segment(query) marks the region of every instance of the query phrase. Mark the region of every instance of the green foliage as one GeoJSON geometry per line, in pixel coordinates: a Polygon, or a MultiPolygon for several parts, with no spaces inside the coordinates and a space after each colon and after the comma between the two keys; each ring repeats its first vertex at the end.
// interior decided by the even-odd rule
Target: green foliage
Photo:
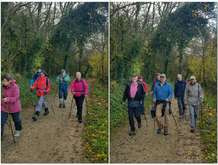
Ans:
{"type": "Polygon", "coordinates": [[[30,106],[32,106],[36,103],[37,99],[35,92],[30,92],[30,85],[29,83],[30,79],[20,76],[22,75],[16,74],[15,77],[15,79],[20,89],[20,96],[22,107],[23,108],[30,106]]]}
{"type": "Polygon", "coordinates": [[[106,83],[108,79],[107,73],[108,71],[108,58],[106,53],[94,52],[94,53],[90,55],[88,62],[91,68],[91,73],[90,73],[92,77],[98,77],[98,79],[104,83],[106,83]]]}
{"type": "Polygon", "coordinates": [[[126,121],[127,117],[127,107],[123,102],[122,104],[122,99],[125,86],[120,84],[115,81],[112,81],[111,84],[111,91],[110,100],[111,104],[110,113],[110,124],[111,130],[112,130],[119,127],[126,121]]]}
{"type": "Polygon", "coordinates": [[[200,130],[201,140],[204,145],[203,145],[204,161],[208,163],[216,163],[217,161],[217,112],[216,108],[217,104],[216,101],[216,97],[212,96],[207,94],[205,98],[205,102],[203,107],[202,110],[203,111],[201,123],[200,121],[199,125],[200,123],[201,132],[200,130]]]}
{"type": "MultiPolygon", "coordinates": [[[[5,72],[15,72],[26,75],[33,71],[40,66],[42,68],[51,76],[56,76],[63,67],[71,74],[73,74],[77,71],[81,71],[85,77],[89,70],[88,56],[91,51],[96,51],[90,40],[95,35],[100,35],[106,32],[107,16],[107,3],[96,3],[62,2],[41,2],[37,3],[33,2],[9,2],[11,3],[3,2],[1,6],[2,20],[1,24],[2,26],[2,61],[1,69],[5,72]]],[[[101,41],[94,46],[98,46],[107,41],[101,41]]]]}
{"type": "Polygon", "coordinates": [[[87,159],[93,163],[107,163],[108,159],[108,115],[107,92],[107,88],[106,86],[102,86],[96,82],[95,82],[93,87],[93,91],[91,91],[91,94],[88,105],[88,113],[86,116],[86,123],[85,125],[83,137],[85,141],[85,154],[87,159]]]}

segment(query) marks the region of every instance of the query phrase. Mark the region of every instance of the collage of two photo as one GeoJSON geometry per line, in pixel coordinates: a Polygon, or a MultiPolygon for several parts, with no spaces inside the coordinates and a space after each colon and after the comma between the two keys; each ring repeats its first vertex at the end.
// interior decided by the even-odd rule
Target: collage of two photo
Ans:
{"type": "Polygon", "coordinates": [[[167,2],[157,1],[133,2],[129,1],[119,2],[41,2],[1,2],[1,163],[132,163],[217,163],[217,14],[218,4],[214,2],[167,2]]]}

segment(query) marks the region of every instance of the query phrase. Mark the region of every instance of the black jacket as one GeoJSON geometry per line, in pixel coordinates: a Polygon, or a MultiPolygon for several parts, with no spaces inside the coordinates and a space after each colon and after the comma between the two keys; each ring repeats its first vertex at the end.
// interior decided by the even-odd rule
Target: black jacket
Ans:
{"type": "Polygon", "coordinates": [[[130,95],[130,85],[132,83],[127,84],[123,94],[123,101],[126,101],[127,98],[129,102],[130,101],[132,100],[135,101],[141,101],[144,97],[145,93],[144,90],[143,85],[138,83],[138,87],[136,88],[138,88],[136,94],[134,98],[131,98],[130,95]]]}
{"type": "Polygon", "coordinates": [[[177,97],[184,97],[185,90],[186,86],[186,82],[183,80],[181,81],[176,81],[174,91],[174,96],[177,97]]]}

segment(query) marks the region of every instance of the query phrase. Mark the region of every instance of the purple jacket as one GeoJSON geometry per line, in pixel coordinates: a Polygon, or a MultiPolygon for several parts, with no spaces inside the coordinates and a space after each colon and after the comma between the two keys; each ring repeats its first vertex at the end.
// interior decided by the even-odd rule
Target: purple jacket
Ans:
{"type": "Polygon", "coordinates": [[[7,87],[3,86],[1,104],[1,111],[12,113],[19,112],[21,111],[20,94],[19,88],[18,85],[17,85],[15,80],[7,87]],[[7,102],[3,102],[3,98],[8,98],[8,101],[7,102]]]}

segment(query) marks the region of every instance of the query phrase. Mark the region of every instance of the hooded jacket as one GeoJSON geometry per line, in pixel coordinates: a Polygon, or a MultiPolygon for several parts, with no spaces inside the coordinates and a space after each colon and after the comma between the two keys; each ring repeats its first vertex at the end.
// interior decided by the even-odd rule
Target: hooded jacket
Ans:
{"type": "Polygon", "coordinates": [[[20,112],[21,110],[20,95],[20,91],[18,85],[17,85],[15,80],[13,80],[10,84],[9,86],[3,86],[3,91],[2,98],[7,98],[8,99],[7,102],[3,102],[3,99],[1,101],[1,111],[12,113],[20,112]]]}

